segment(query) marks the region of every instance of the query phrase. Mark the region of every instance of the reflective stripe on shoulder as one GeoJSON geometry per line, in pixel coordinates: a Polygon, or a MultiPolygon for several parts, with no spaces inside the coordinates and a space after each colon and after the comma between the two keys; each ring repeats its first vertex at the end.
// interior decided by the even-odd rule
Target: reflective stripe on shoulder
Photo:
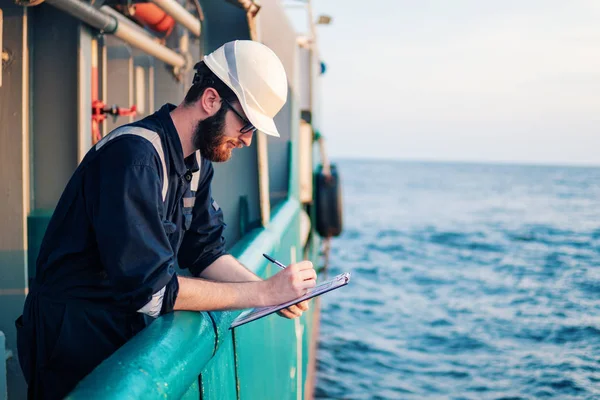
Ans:
{"type": "Polygon", "coordinates": [[[118,128],[113,131],[96,144],[95,148],[97,152],[109,141],[123,135],[130,134],[145,138],[147,140],[153,145],[161,161],[163,172],[163,180],[162,195],[163,203],[166,199],[169,183],[165,157],[160,137],[157,133],[145,128],[129,126],[124,127],[118,128]]]}

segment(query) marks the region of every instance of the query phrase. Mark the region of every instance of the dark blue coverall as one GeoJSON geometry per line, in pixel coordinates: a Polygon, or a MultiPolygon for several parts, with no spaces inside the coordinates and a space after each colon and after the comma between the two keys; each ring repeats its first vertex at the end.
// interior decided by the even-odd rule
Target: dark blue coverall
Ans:
{"type": "Polygon", "coordinates": [[[89,151],[66,186],[47,228],[36,264],[36,275],[26,299],[23,315],[16,321],[19,362],[29,386],[28,398],[56,399],[65,397],[78,382],[127,341],[144,328],[152,318],[138,311],[152,299],[154,294],[164,289],[160,314],[171,312],[179,291],[175,267],[177,256],[181,268],[187,268],[196,276],[225,252],[223,213],[212,198],[210,186],[214,168],[209,160],[202,159],[198,189],[194,196],[190,186],[192,175],[199,167],[195,154],[184,159],[180,140],[169,113],[175,106],[167,104],[154,114],[130,125],[149,129],[160,136],[168,178],[168,189],[163,203],[163,164],[157,151],[151,142],[143,137],[127,134],[108,141],[99,149],[96,145],[89,151]]]}

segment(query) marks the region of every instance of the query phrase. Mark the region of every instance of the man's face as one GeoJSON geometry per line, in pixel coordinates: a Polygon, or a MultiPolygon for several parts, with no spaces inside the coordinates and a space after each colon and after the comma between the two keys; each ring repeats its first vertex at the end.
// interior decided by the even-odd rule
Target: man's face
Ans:
{"type": "Polygon", "coordinates": [[[228,103],[223,101],[220,108],[215,115],[198,122],[195,129],[193,138],[195,147],[200,150],[202,157],[206,158],[214,162],[223,162],[230,159],[234,148],[240,148],[251,145],[254,129],[244,133],[239,132],[247,125],[247,120],[239,103],[235,102],[228,103]]]}

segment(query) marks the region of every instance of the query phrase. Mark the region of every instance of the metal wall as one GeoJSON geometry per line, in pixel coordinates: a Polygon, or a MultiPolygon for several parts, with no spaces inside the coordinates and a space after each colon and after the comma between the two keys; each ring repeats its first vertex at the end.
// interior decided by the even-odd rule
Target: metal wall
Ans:
{"type": "Polygon", "coordinates": [[[78,44],[80,23],[74,18],[47,4],[42,4],[30,9],[31,32],[30,49],[32,49],[31,64],[31,112],[33,184],[32,210],[53,210],[78,163],[78,115],[89,110],[78,110],[78,44]]]}
{"type": "Polygon", "coordinates": [[[139,118],[142,118],[153,113],[155,111],[154,90],[154,71],[155,59],[137,50],[134,50],[134,102],[138,109],[138,114],[139,118]]]}
{"type": "MultiPolygon", "coordinates": [[[[16,337],[14,322],[21,312],[27,286],[27,249],[26,220],[29,209],[29,118],[28,114],[29,102],[28,76],[29,72],[29,55],[27,49],[27,35],[29,26],[27,10],[6,2],[1,4],[3,23],[3,39],[2,48],[10,54],[9,63],[3,63],[3,77],[0,89],[0,194],[2,198],[2,207],[0,207],[0,257],[0,329],[6,336],[6,348],[14,354],[7,362],[9,396],[16,399],[25,398],[25,385],[16,356],[16,337]]],[[[0,359],[3,364],[5,359],[0,359]]]]}
{"type": "MultiPolygon", "coordinates": [[[[107,80],[106,84],[107,90],[105,103],[109,106],[116,105],[123,108],[128,108],[134,104],[134,63],[133,50],[130,46],[113,36],[106,36],[105,42],[107,53],[107,80]]],[[[128,116],[122,116],[115,118],[109,115],[103,124],[107,126],[108,133],[121,125],[132,122],[138,117],[128,116]]]]}
{"type": "MultiPolygon", "coordinates": [[[[274,315],[258,320],[235,329],[234,342],[237,373],[237,384],[239,388],[239,400],[264,398],[288,400],[311,398],[304,390],[307,377],[308,359],[313,326],[312,319],[314,307],[309,312],[305,312],[300,319],[288,320],[274,315]]],[[[273,256],[287,264],[301,260],[301,242],[299,233],[300,213],[298,212],[291,223],[276,237],[279,244],[272,252],[273,256]]],[[[277,272],[272,265],[268,265],[262,275],[267,278],[277,272]]],[[[208,398],[219,399],[218,395],[208,398]]]]}
{"type": "Polygon", "coordinates": [[[297,40],[295,31],[279,1],[275,0],[267,0],[260,2],[263,6],[258,16],[259,40],[272,49],[282,61],[288,78],[288,100],[275,119],[281,138],[268,138],[268,154],[270,193],[272,206],[284,200],[290,195],[290,191],[294,193],[290,185],[293,185],[293,169],[290,169],[292,152],[296,150],[291,144],[297,133],[299,122],[299,112],[297,108],[299,87],[298,82],[298,67],[297,40]]]}
{"type": "Polygon", "coordinates": [[[286,103],[280,112],[276,116],[274,120],[280,134],[280,138],[268,137],[268,155],[270,196],[271,206],[275,206],[285,200],[289,196],[290,160],[290,156],[292,148],[291,140],[291,126],[293,113],[292,104],[292,89],[288,86],[288,97],[286,103]]]}
{"type": "Polygon", "coordinates": [[[77,134],[82,131],[91,131],[91,95],[89,83],[91,76],[91,57],[85,57],[86,52],[91,51],[92,32],[74,18],[46,4],[29,9],[30,30],[29,45],[31,52],[31,73],[30,77],[31,101],[29,110],[31,123],[31,165],[32,171],[31,194],[31,212],[28,218],[29,274],[31,278],[35,276],[35,263],[39,247],[50,216],[75,168],[91,143],[90,135],[84,137],[77,134]],[[88,82],[88,85],[78,85],[79,81],[88,82]]]}
{"type": "MultiPolygon", "coordinates": [[[[154,73],[155,79],[154,84],[155,108],[157,109],[166,103],[171,103],[177,105],[182,101],[187,91],[191,85],[193,75],[193,71],[189,71],[178,80],[173,74],[173,68],[160,61],[155,60],[155,69],[154,73]]],[[[180,44],[177,33],[181,34],[181,29],[177,26],[172,34],[167,39],[166,44],[169,48],[178,49],[180,44]]],[[[193,39],[190,43],[190,50],[193,60],[197,60],[200,56],[200,52],[202,45],[198,39],[193,39]]]]}
{"type": "Polygon", "coordinates": [[[299,106],[301,110],[311,110],[311,96],[312,92],[311,89],[312,71],[312,54],[310,49],[304,48],[298,48],[299,88],[299,106]]]}
{"type": "MultiPolygon", "coordinates": [[[[215,173],[213,181],[213,197],[223,210],[228,228],[224,231],[228,247],[234,245],[243,235],[240,219],[246,219],[246,228],[260,225],[260,211],[256,138],[254,138],[251,147],[238,150],[234,150],[232,158],[226,163],[214,163],[215,173]],[[247,211],[242,210],[247,203],[247,211]]],[[[202,0],[201,2],[205,17],[203,29],[205,52],[209,53],[230,40],[250,40],[249,30],[245,11],[225,1],[218,1],[202,0]]]]}

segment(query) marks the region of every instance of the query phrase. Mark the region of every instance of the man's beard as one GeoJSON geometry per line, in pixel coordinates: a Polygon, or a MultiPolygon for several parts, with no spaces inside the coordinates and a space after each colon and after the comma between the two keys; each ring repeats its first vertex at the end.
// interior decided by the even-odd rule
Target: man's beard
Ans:
{"type": "Polygon", "coordinates": [[[232,150],[226,146],[227,139],[223,133],[227,108],[222,106],[216,114],[197,123],[193,136],[193,144],[200,152],[202,157],[214,162],[223,162],[228,160],[231,156],[232,150]]]}

